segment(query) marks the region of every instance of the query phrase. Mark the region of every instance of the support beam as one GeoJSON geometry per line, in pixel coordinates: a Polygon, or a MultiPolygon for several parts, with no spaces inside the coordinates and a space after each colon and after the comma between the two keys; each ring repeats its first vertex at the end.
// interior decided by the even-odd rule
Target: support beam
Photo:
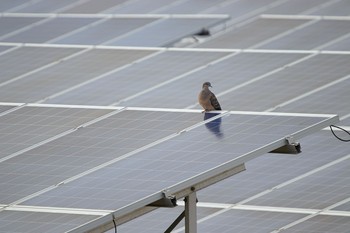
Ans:
{"type": "Polygon", "coordinates": [[[185,211],[183,211],[175,220],[164,233],[171,233],[175,228],[182,220],[185,216],[185,211]]]}
{"type": "Polygon", "coordinates": [[[295,141],[293,137],[286,137],[286,145],[283,146],[269,152],[270,153],[274,153],[291,154],[297,154],[301,153],[301,148],[300,143],[295,141]]]}
{"type": "Polygon", "coordinates": [[[186,197],[185,206],[185,233],[197,233],[197,207],[196,209],[197,199],[196,192],[192,192],[186,197]]]}

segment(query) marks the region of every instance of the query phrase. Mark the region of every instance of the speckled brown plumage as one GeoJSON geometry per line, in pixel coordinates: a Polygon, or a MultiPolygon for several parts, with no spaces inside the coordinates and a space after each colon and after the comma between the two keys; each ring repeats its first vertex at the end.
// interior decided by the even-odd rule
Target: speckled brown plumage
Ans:
{"type": "Polygon", "coordinates": [[[198,96],[198,100],[199,104],[203,107],[204,111],[221,110],[222,110],[220,105],[215,95],[209,89],[211,86],[210,82],[206,82],[202,84],[202,89],[200,92],[198,96]]]}

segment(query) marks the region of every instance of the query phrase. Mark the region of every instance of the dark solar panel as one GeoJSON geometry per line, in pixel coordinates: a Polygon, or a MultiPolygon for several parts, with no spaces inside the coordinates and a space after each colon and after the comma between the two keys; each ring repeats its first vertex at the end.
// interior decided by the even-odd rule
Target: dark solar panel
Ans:
{"type": "Polygon", "coordinates": [[[87,49],[80,54],[79,52],[68,59],[64,59],[62,62],[56,63],[44,69],[29,74],[24,78],[17,81],[1,87],[0,98],[2,101],[17,102],[34,102],[39,101],[57,93],[63,91],[88,80],[104,74],[118,68],[152,53],[154,51],[136,50],[132,51],[124,50],[93,49],[87,49]]]}
{"type": "MultiPolygon", "coordinates": [[[[271,143],[282,139],[286,136],[318,122],[323,118],[304,117],[247,115],[234,114],[196,128],[131,156],[115,162],[106,167],[23,203],[27,205],[37,205],[63,207],[88,208],[118,209],[137,201],[158,191],[163,190],[197,176],[232,160],[241,159],[241,155],[246,155],[258,149],[268,152],[267,146],[271,143]]],[[[127,138],[133,138],[128,147],[127,141],[123,143],[122,136],[115,145],[121,149],[126,148],[118,145],[122,142],[127,148],[139,143],[133,135],[142,137],[147,144],[147,139],[156,140],[156,138],[152,139],[152,134],[146,133],[140,134],[131,128],[132,124],[136,126],[138,121],[127,123],[127,129],[134,131],[132,135],[126,134],[127,138]]],[[[84,153],[90,160],[98,155],[91,155],[94,148],[90,146],[89,150],[84,153]]],[[[124,127],[119,126],[118,130],[122,132],[124,127]]],[[[94,138],[87,143],[93,145],[94,138]]],[[[196,113],[196,118],[203,115],[196,113]]],[[[70,143],[75,141],[67,138],[70,143]]],[[[82,137],[77,135],[77,140],[82,137]]],[[[113,156],[118,156],[116,151],[113,156]]],[[[154,124],[153,128],[158,127],[154,124]]]]}
{"type": "MultiPolygon", "coordinates": [[[[295,114],[233,113],[203,124],[207,116],[198,111],[167,109],[140,109],[108,107],[42,105],[24,105],[6,102],[134,106],[144,107],[197,108],[197,95],[204,81],[211,81],[213,88],[224,110],[240,110],[318,113],[338,113],[343,120],[339,124],[348,129],[350,125],[349,92],[349,0],[343,0],[243,0],[198,1],[194,0],[99,0],[70,1],[66,0],[2,0],[0,4],[0,91],[0,103],[0,232],[66,232],[80,226],[84,229],[97,226],[96,220],[113,228],[112,217],[116,218],[119,226],[120,214],[129,213],[161,197],[164,190],[182,197],[187,189],[200,186],[197,182],[212,184],[207,178],[220,179],[233,167],[245,162],[247,170],[198,192],[198,232],[296,232],[300,233],[323,232],[349,233],[349,144],[338,141],[327,128],[315,133],[331,122],[319,124],[326,117],[295,114]],[[300,156],[264,153],[286,142],[284,137],[299,130],[295,137],[313,134],[300,140],[302,152],[300,156]],[[138,46],[162,46],[166,48],[111,48],[115,45],[138,46]],[[209,29],[210,36],[194,35],[204,28],[209,29]],[[166,47],[187,47],[196,48],[170,49],[166,47]],[[213,51],[206,48],[222,48],[213,51]],[[89,46],[107,44],[111,46],[89,46]]],[[[163,232],[183,210],[183,202],[176,209],[161,209],[118,227],[109,232],[163,232]]],[[[336,130],[336,135],[348,139],[348,133],[336,130]]],[[[174,233],[185,232],[183,221],[174,233]]]]}
{"type": "Polygon", "coordinates": [[[154,87],[161,83],[168,82],[179,77],[185,73],[190,72],[211,62],[221,58],[230,53],[216,52],[206,52],[201,53],[197,52],[167,51],[156,55],[131,66],[120,70],[107,76],[102,79],[81,87],[71,92],[66,93],[46,102],[51,103],[55,103],[105,105],[113,104],[124,105],[130,105],[127,99],[134,95],[138,95],[146,91],[157,96],[158,100],[154,100],[146,101],[145,95],[141,95],[142,102],[137,106],[143,106],[147,107],[158,103],[162,100],[169,100],[169,106],[176,107],[180,106],[183,107],[184,103],[181,105],[170,105],[178,98],[185,94],[184,90],[193,85],[184,85],[181,92],[177,91],[175,96],[167,96],[172,92],[167,88],[169,92],[161,96],[155,95],[158,89],[165,89],[164,87],[155,89],[154,87]]]}
{"type": "Polygon", "coordinates": [[[97,218],[98,216],[81,215],[73,214],[44,213],[29,212],[13,211],[0,211],[0,232],[16,232],[21,233],[34,232],[61,232],[69,230],[82,224],[86,222],[97,218]]]}

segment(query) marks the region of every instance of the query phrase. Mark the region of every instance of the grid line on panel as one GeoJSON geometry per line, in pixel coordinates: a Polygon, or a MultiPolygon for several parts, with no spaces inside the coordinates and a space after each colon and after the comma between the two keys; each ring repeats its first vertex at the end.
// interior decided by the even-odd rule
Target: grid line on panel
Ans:
{"type": "Polygon", "coordinates": [[[17,45],[13,47],[6,50],[2,52],[0,52],[0,56],[4,55],[11,52],[16,50],[20,48],[22,46],[19,45],[17,45]]]}
{"type": "Polygon", "coordinates": [[[0,41],[1,41],[8,38],[12,36],[14,36],[22,32],[24,32],[36,26],[42,25],[43,24],[52,20],[52,18],[45,18],[37,22],[35,22],[31,24],[16,30],[8,33],[0,37],[0,41]]]}
{"type": "Polygon", "coordinates": [[[13,12],[24,8],[31,5],[37,3],[39,3],[44,0],[32,0],[26,3],[21,4],[12,8],[9,9],[5,12],[13,12]]]}
{"type": "Polygon", "coordinates": [[[273,233],[279,233],[279,232],[290,228],[306,221],[320,215],[324,212],[336,207],[337,207],[350,201],[350,197],[339,202],[329,206],[313,214],[311,214],[296,221],[290,223],[283,227],[272,232],[273,233]]]}
{"type": "Polygon", "coordinates": [[[36,73],[51,67],[56,65],[62,62],[62,61],[66,61],[73,58],[92,50],[92,48],[86,48],[88,49],[84,49],[72,54],[58,60],[45,65],[28,72],[13,78],[7,81],[0,83],[0,88],[5,86],[14,82],[22,79],[28,76],[36,73]]]}
{"type": "Polygon", "coordinates": [[[348,76],[345,76],[336,80],[322,86],[314,89],[310,91],[296,97],[282,103],[281,103],[274,107],[264,110],[267,112],[275,111],[277,109],[285,106],[292,103],[316,93],[321,91],[332,86],[342,82],[350,78],[350,75],[346,75],[348,76]]]}
{"type": "Polygon", "coordinates": [[[313,8],[312,8],[300,13],[301,14],[312,14],[312,13],[317,11],[323,8],[325,8],[333,5],[341,1],[342,0],[331,0],[329,1],[324,3],[320,5],[318,5],[313,8]]]}
{"type": "Polygon", "coordinates": [[[129,67],[144,60],[146,60],[161,53],[165,52],[165,50],[160,50],[156,52],[141,58],[137,60],[132,62],[116,68],[107,72],[97,76],[98,77],[93,78],[81,83],[61,91],[61,92],[56,93],[45,98],[36,102],[37,103],[42,103],[59,96],[63,95],[67,93],[75,90],[81,87],[94,82],[114,73],[129,67]]]}
{"type": "Polygon", "coordinates": [[[318,48],[314,48],[320,50],[333,45],[336,44],[341,41],[346,39],[350,37],[350,33],[348,33],[335,39],[330,41],[329,42],[317,47],[318,48]]]}
{"type": "MultiPolygon", "coordinates": [[[[217,94],[216,96],[218,97],[222,96],[249,85],[253,83],[261,80],[274,74],[284,70],[287,68],[295,65],[311,58],[317,55],[317,53],[314,53],[307,56],[292,62],[281,67],[275,69],[257,77],[250,79],[250,80],[235,86],[222,92],[217,94]]],[[[198,106],[198,103],[192,105],[185,107],[188,109],[198,106]]]]}
{"type": "Polygon", "coordinates": [[[95,119],[89,121],[81,125],[71,129],[58,134],[54,136],[42,141],[23,149],[7,156],[0,159],[0,163],[8,160],[24,153],[33,149],[41,146],[60,138],[65,136],[73,132],[74,132],[80,128],[82,128],[93,124],[108,117],[112,116],[121,112],[124,110],[125,110],[125,108],[121,108],[106,114],[102,116],[95,119]]]}
{"type": "Polygon", "coordinates": [[[346,115],[341,117],[340,120],[344,120],[350,117],[350,113],[346,115]]]}
{"type": "Polygon", "coordinates": [[[250,20],[250,18],[259,17],[258,15],[265,12],[266,11],[270,9],[279,5],[279,4],[283,4],[286,0],[277,0],[275,1],[270,3],[265,6],[258,8],[254,10],[249,11],[246,13],[238,17],[233,18],[233,19],[228,22],[227,21],[227,25],[233,25],[238,22],[245,20],[250,20]]]}
{"type": "Polygon", "coordinates": [[[69,32],[66,33],[50,40],[45,43],[54,43],[59,40],[63,39],[67,37],[82,31],[90,27],[96,26],[105,22],[110,19],[108,18],[103,18],[101,19],[96,21],[88,24],[86,25],[69,32]]]}
{"type": "Polygon", "coordinates": [[[15,111],[22,108],[26,106],[28,104],[22,103],[24,104],[19,104],[13,108],[10,109],[1,113],[0,112],[0,117],[15,111]]]}
{"type": "Polygon", "coordinates": [[[75,1],[68,5],[57,10],[57,12],[63,12],[73,8],[82,4],[89,1],[90,0],[77,0],[79,1],[75,1]]]}
{"type": "Polygon", "coordinates": [[[248,47],[252,49],[261,47],[273,41],[281,38],[297,31],[304,28],[314,24],[318,22],[319,20],[320,19],[316,19],[302,24],[301,25],[286,31],[279,34],[263,41],[254,45],[250,47],[248,47]]]}
{"type": "Polygon", "coordinates": [[[167,19],[162,18],[164,19],[159,19],[149,23],[141,27],[136,28],[128,32],[116,37],[106,41],[101,44],[103,45],[107,45],[112,44],[116,41],[122,39],[138,32],[145,29],[146,28],[150,27],[163,21],[167,19]]]}
{"type": "Polygon", "coordinates": [[[122,104],[122,103],[133,99],[155,90],[173,82],[181,79],[186,77],[187,76],[206,68],[209,66],[227,59],[233,56],[237,55],[237,53],[232,53],[217,59],[204,65],[198,67],[182,74],[163,82],[153,86],[140,92],[136,93],[135,94],[120,100],[111,104],[112,106],[116,106],[122,104]]]}

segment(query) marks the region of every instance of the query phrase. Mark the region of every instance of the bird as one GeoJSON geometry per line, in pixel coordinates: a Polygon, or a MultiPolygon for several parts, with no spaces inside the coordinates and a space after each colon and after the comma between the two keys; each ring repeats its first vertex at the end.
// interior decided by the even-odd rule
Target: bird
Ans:
{"type": "Polygon", "coordinates": [[[203,107],[204,111],[202,112],[206,112],[214,110],[222,110],[220,105],[215,95],[209,89],[209,87],[212,87],[210,82],[204,82],[202,86],[202,90],[200,92],[198,96],[198,100],[199,104],[203,107]]]}

